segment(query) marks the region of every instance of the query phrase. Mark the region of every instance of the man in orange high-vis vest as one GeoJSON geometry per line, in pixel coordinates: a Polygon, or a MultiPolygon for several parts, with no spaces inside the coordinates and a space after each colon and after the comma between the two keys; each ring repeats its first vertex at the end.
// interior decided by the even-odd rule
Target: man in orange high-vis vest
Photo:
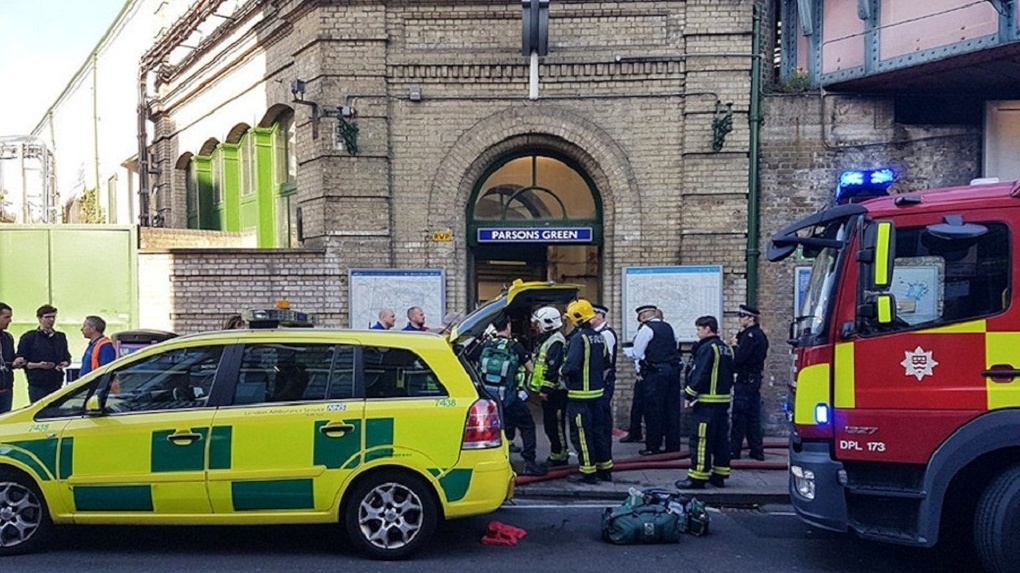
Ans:
{"type": "Polygon", "coordinates": [[[100,316],[87,316],[84,321],[81,330],[84,337],[89,339],[89,343],[83,355],[80,374],[82,376],[116,359],[116,353],[112,341],[104,335],[106,323],[100,316]]]}

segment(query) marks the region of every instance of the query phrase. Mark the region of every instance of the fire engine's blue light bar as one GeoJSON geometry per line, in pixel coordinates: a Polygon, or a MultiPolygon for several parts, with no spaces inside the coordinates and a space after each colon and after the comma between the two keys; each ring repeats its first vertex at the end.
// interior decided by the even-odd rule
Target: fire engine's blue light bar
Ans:
{"type": "Polygon", "coordinates": [[[840,176],[835,193],[836,202],[840,204],[854,202],[869,198],[888,195],[888,189],[895,180],[895,173],[890,167],[870,170],[851,170],[843,172],[840,176]]]}

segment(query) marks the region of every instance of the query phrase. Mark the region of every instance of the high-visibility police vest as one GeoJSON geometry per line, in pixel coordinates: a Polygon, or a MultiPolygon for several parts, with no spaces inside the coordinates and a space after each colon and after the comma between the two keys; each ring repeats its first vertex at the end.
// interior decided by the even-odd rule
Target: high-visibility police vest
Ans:
{"type": "Polygon", "coordinates": [[[554,343],[558,342],[565,345],[565,339],[561,332],[556,331],[541,344],[538,355],[535,361],[533,372],[529,386],[532,391],[538,391],[544,387],[551,390],[561,387],[561,383],[558,380],[559,376],[558,372],[556,382],[546,380],[545,377],[547,353],[554,343]]]}
{"type": "Polygon", "coordinates": [[[100,356],[101,350],[104,346],[113,344],[112,340],[104,336],[97,340],[92,349],[90,364],[90,371],[98,369],[101,365],[100,362],[100,356]]]}

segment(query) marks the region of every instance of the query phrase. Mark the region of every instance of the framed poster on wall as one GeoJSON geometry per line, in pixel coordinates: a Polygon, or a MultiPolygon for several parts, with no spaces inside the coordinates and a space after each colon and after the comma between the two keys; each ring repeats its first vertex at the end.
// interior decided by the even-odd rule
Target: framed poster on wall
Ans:
{"type": "Polygon", "coordinates": [[[723,314],[723,278],[721,265],[697,266],[624,267],[623,272],[623,309],[626,317],[622,321],[623,333],[622,342],[632,342],[639,326],[634,309],[640,305],[653,304],[663,311],[665,321],[671,325],[679,341],[690,342],[697,340],[694,322],[698,317],[706,315],[715,316],[721,323],[723,314]]]}
{"type": "Polygon", "coordinates": [[[350,269],[349,274],[349,305],[350,329],[368,329],[377,321],[379,310],[391,307],[396,315],[395,331],[401,329],[407,324],[407,309],[413,306],[420,306],[425,313],[426,325],[430,328],[439,328],[446,313],[445,301],[445,271],[441,269],[350,269]]]}

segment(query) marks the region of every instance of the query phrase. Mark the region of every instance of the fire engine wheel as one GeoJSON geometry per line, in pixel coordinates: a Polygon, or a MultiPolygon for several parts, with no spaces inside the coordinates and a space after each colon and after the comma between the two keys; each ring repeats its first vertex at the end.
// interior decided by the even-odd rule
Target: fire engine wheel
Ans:
{"type": "Polygon", "coordinates": [[[1008,468],[995,478],[982,495],[978,503],[974,525],[974,542],[982,564],[989,573],[1004,573],[1015,570],[1017,554],[1020,554],[1020,463],[1008,468]]]}
{"type": "Polygon", "coordinates": [[[418,551],[431,539],[437,527],[438,513],[436,501],[427,484],[418,477],[406,472],[372,475],[353,487],[345,505],[344,526],[352,544],[360,551],[374,559],[393,560],[405,558],[418,551]]]}
{"type": "Polygon", "coordinates": [[[34,482],[17,472],[6,469],[0,469],[0,556],[11,555],[31,552],[40,548],[49,536],[52,526],[45,502],[34,482]]]}

